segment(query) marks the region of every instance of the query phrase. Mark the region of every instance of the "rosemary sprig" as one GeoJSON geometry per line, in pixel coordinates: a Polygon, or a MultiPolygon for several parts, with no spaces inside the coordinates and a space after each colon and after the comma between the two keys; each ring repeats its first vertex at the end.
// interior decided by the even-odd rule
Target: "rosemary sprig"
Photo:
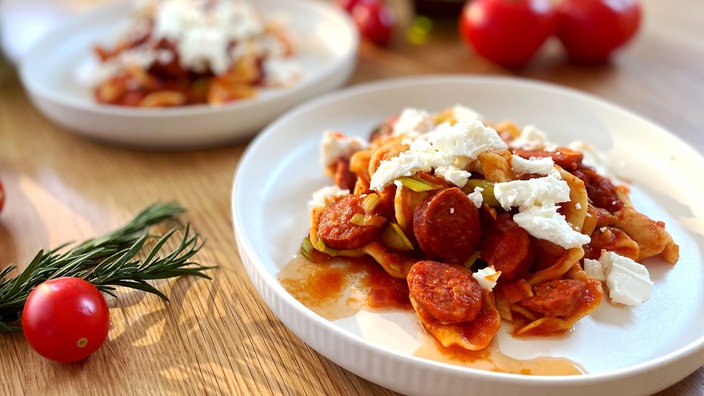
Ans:
{"type": "Polygon", "coordinates": [[[0,332],[21,331],[17,323],[28,295],[39,284],[49,279],[68,276],[82,278],[90,282],[102,291],[114,296],[114,290],[119,286],[140,290],[154,294],[167,301],[168,297],[146,281],[164,279],[187,275],[193,275],[210,279],[204,271],[213,267],[204,266],[189,260],[201,249],[204,243],[197,232],[192,231],[189,224],[184,225],[180,243],[177,247],[162,256],[165,245],[181,227],[174,227],[162,236],[151,234],[148,229],[153,225],[169,220],[175,220],[185,210],[175,203],[150,205],[123,226],[96,238],[89,239],[67,250],[68,244],[64,244],[52,250],[47,251],[41,250],[21,273],[14,277],[8,276],[17,266],[11,265],[0,271],[0,332]],[[144,259],[138,257],[140,252],[149,249],[144,259]],[[147,246],[147,242],[154,242],[152,246],[147,246]]]}

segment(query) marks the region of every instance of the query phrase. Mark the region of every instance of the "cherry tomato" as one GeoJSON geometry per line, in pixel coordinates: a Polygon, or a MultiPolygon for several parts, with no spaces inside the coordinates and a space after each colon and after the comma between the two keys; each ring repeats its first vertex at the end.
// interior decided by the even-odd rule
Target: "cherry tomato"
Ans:
{"type": "Polygon", "coordinates": [[[70,277],[63,277],[49,280],[40,284],[31,291],[25,303],[21,321],[25,337],[33,349],[41,355],[49,359],[65,363],[82,360],[97,350],[103,343],[107,336],[109,328],[109,310],[103,295],[94,285],[82,279],[70,277]]]}
{"type": "Polygon", "coordinates": [[[352,8],[351,15],[359,30],[361,35],[365,38],[379,45],[385,45],[390,41],[396,23],[395,16],[391,8],[386,5],[382,0],[358,0],[352,8]]]}
{"type": "Polygon", "coordinates": [[[5,199],[5,194],[3,185],[1,181],[0,182],[0,212],[2,212],[2,209],[4,205],[5,199]]]}
{"type": "Polygon", "coordinates": [[[461,36],[467,44],[473,48],[476,53],[495,63],[508,68],[520,68],[527,64],[542,45],[554,32],[557,22],[557,13],[551,0],[471,0],[466,2],[461,14],[459,24],[461,36]]]}
{"type": "Polygon", "coordinates": [[[559,20],[556,33],[572,62],[586,64],[598,64],[606,62],[614,51],[628,43],[637,32],[641,17],[641,7],[638,0],[563,0],[558,6],[559,20]]]}

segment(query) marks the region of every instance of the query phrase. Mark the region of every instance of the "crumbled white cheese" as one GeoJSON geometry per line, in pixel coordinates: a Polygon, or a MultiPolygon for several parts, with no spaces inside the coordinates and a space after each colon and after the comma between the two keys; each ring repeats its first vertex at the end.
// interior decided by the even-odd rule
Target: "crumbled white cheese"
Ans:
{"type": "Polygon", "coordinates": [[[181,65],[188,69],[201,73],[205,72],[209,69],[213,71],[216,75],[224,74],[230,66],[230,59],[226,50],[228,38],[212,27],[194,27],[180,37],[177,43],[177,48],[181,65]]]}
{"type": "Polygon", "coordinates": [[[124,36],[141,38],[149,35],[143,44],[129,50],[132,54],[126,59],[121,56],[102,63],[94,80],[97,83],[123,70],[131,61],[146,69],[156,62],[166,64],[172,61],[174,55],[162,49],[155,49],[162,40],[166,40],[173,44],[180,64],[185,70],[203,73],[210,71],[216,75],[221,75],[227,72],[237,60],[245,54],[257,55],[265,60],[263,66],[266,75],[265,82],[268,86],[286,86],[300,80],[302,68],[296,67],[289,61],[282,63],[271,59],[287,59],[279,39],[265,30],[265,22],[250,2],[238,0],[143,0],[136,2],[134,10],[135,20],[124,36]],[[140,57],[137,62],[131,58],[140,57]]]}
{"type": "Polygon", "coordinates": [[[379,191],[395,179],[402,176],[410,176],[419,171],[429,172],[434,169],[440,168],[440,175],[449,177],[448,181],[459,186],[463,186],[470,174],[456,166],[459,157],[465,160],[474,158],[483,151],[495,149],[503,149],[507,148],[494,129],[484,126],[478,119],[466,122],[459,122],[453,125],[446,123],[441,124],[431,131],[419,136],[410,142],[409,149],[392,158],[382,161],[371,178],[370,188],[379,191]]]}
{"type": "Polygon", "coordinates": [[[181,63],[187,69],[198,71],[203,71],[208,67],[216,74],[223,74],[230,66],[230,59],[227,53],[228,44],[233,41],[243,40],[254,37],[263,33],[264,29],[261,19],[254,9],[247,3],[239,1],[217,1],[213,3],[203,0],[166,0],[159,3],[155,10],[154,18],[153,37],[170,39],[176,43],[181,63]]]}
{"type": "Polygon", "coordinates": [[[567,249],[581,246],[590,242],[590,237],[577,231],[569,224],[564,216],[558,212],[557,203],[568,202],[570,189],[557,170],[551,170],[547,176],[524,180],[520,180],[498,183],[494,184],[494,195],[503,208],[508,211],[513,207],[519,207],[519,212],[512,217],[516,223],[527,231],[532,236],[552,242],[567,249]]]}
{"type": "Polygon", "coordinates": [[[347,136],[337,131],[331,130],[324,130],[320,150],[320,162],[323,167],[331,165],[340,158],[350,158],[354,153],[367,147],[367,143],[361,139],[347,136]]]}
{"type": "Polygon", "coordinates": [[[565,217],[557,211],[559,209],[554,205],[548,205],[546,206],[532,206],[526,209],[523,209],[513,216],[513,220],[521,227],[534,237],[552,242],[566,249],[579,247],[590,242],[590,237],[577,231],[567,222],[565,217]]]}
{"type": "Polygon", "coordinates": [[[638,305],[648,300],[650,297],[654,288],[654,284],[651,280],[647,268],[643,265],[629,258],[622,256],[610,251],[603,251],[599,259],[599,261],[605,270],[606,283],[611,301],[627,305],[638,305]]]}
{"type": "Polygon", "coordinates": [[[598,260],[585,258],[583,261],[583,265],[585,273],[591,278],[598,281],[605,281],[606,277],[604,268],[602,264],[598,260]]]}
{"type": "Polygon", "coordinates": [[[481,153],[489,150],[500,149],[506,149],[507,146],[494,129],[486,126],[480,120],[474,119],[473,120],[457,122],[453,125],[446,123],[438,125],[436,129],[426,134],[423,138],[425,139],[439,151],[456,156],[462,156],[471,158],[475,158],[481,153]]]}
{"type": "Polygon", "coordinates": [[[473,203],[477,208],[481,208],[481,207],[483,203],[483,197],[482,192],[485,190],[482,188],[477,186],[473,191],[467,195],[468,197],[473,203]]]}
{"type": "Polygon", "coordinates": [[[442,177],[446,180],[461,188],[467,183],[467,181],[471,175],[471,173],[463,169],[461,169],[451,165],[447,166],[440,166],[435,169],[434,173],[438,176],[442,177]]]}
{"type": "Polygon", "coordinates": [[[450,156],[439,153],[426,141],[420,138],[413,141],[409,149],[390,159],[381,161],[377,169],[371,178],[370,185],[371,189],[379,191],[394,180],[402,176],[410,176],[419,171],[424,171],[429,172],[434,168],[440,166],[449,166],[453,160],[450,156]]]}
{"type": "Polygon", "coordinates": [[[435,126],[433,115],[428,112],[427,111],[413,108],[407,108],[402,111],[393,127],[392,134],[394,136],[400,136],[400,135],[412,137],[416,137],[432,130],[435,126]]]}
{"type": "Polygon", "coordinates": [[[554,162],[551,157],[535,158],[526,159],[514,154],[511,159],[511,166],[513,171],[520,174],[534,174],[545,175],[554,169],[554,162]]]}
{"type": "Polygon", "coordinates": [[[510,142],[510,146],[513,148],[541,149],[547,146],[548,142],[546,134],[532,125],[528,125],[523,128],[519,137],[510,142]]]}
{"type": "Polygon", "coordinates": [[[302,69],[300,64],[296,59],[290,58],[275,58],[266,59],[263,64],[264,75],[266,80],[266,85],[272,87],[284,87],[289,86],[292,82],[297,81],[302,77],[302,69]]]}
{"type": "Polygon", "coordinates": [[[474,110],[468,107],[461,105],[455,105],[452,109],[453,116],[457,122],[464,122],[479,119],[480,115],[474,110]]]}
{"type": "Polygon", "coordinates": [[[513,207],[518,207],[523,210],[538,205],[546,206],[569,201],[569,187],[560,175],[558,171],[550,171],[547,176],[543,177],[524,180],[515,180],[507,182],[502,182],[494,184],[494,195],[503,208],[508,211],[513,207]]]}
{"type": "Polygon", "coordinates": [[[477,271],[472,274],[482,288],[486,290],[491,291],[495,287],[500,276],[501,272],[495,270],[494,266],[488,266],[484,268],[477,271]]]}
{"type": "Polygon", "coordinates": [[[314,192],[311,199],[308,204],[310,210],[314,207],[326,207],[338,200],[350,194],[350,191],[347,189],[342,189],[337,186],[326,186],[314,192]]]}

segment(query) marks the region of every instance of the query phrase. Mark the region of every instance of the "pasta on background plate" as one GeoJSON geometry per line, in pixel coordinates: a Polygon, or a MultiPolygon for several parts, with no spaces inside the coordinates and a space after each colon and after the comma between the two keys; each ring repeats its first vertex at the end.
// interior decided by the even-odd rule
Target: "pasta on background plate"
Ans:
{"type": "Polygon", "coordinates": [[[310,229],[300,248],[303,255],[314,263],[336,258],[370,257],[390,276],[405,281],[409,301],[424,329],[446,348],[454,346],[473,351],[486,349],[503,321],[510,322],[515,337],[556,335],[568,330],[580,319],[594,311],[606,295],[613,304],[638,305],[649,299],[654,285],[642,260],[655,255],[674,265],[679,259],[679,248],[665,229],[665,224],[641,213],[630,203],[628,187],[615,183],[589,162],[590,146],[579,144],[563,147],[549,143],[544,133],[531,125],[521,128],[511,121],[489,124],[467,107],[457,106],[435,113],[409,107],[381,124],[366,141],[331,130],[324,133],[321,145],[321,162],[334,184],[314,193],[310,205],[310,229]]]}
{"type": "Polygon", "coordinates": [[[302,72],[292,40],[283,22],[265,19],[256,9],[256,3],[239,0],[136,0],[128,28],[112,48],[97,45],[94,50],[100,61],[95,79],[94,98],[100,103],[138,107],[161,107],[203,104],[217,105],[255,96],[263,88],[286,88],[301,80],[302,72]]]}

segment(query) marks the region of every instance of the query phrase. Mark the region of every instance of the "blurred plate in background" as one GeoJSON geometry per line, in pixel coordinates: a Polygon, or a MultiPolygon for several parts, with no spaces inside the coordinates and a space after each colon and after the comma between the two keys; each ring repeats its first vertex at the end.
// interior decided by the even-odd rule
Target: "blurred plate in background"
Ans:
{"type": "Polygon", "coordinates": [[[127,22],[132,3],[120,2],[98,7],[67,21],[40,40],[20,61],[20,77],[34,104],[49,119],[74,132],[100,140],[126,145],[148,148],[181,149],[208,146],[250,138],[271,121],[291,107],[317,95],[338,87],[346,82],[355,66],[358,43],[358,33],[350,18],[330,3],[313,0],[257,0],[253,5],[267,18],[276,18],[286,23],[295,41],[297,56],[304,70],[303,80],[289,88],[261,90],[257,96],[219,106],[199,105],[151,109],[99,104],[93,99],[87,76],[97,66],[97,59],[93,55],[93,45],[114,43],[120,30],[127,22]]]}

